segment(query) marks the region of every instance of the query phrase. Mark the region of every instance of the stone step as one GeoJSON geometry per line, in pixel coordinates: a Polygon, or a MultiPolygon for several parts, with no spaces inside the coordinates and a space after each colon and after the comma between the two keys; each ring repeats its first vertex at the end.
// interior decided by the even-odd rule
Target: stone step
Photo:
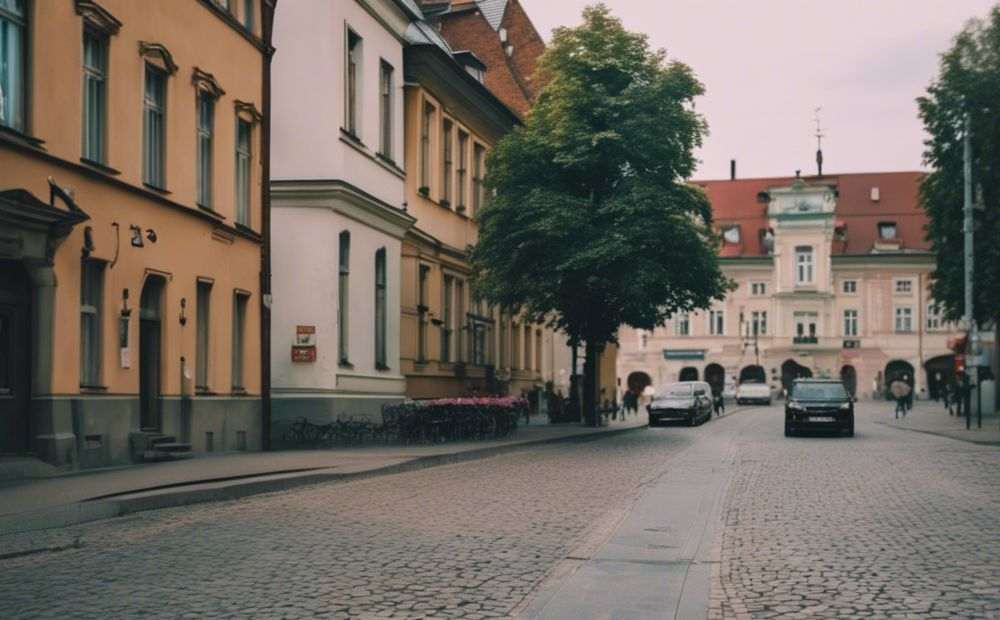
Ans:
{"type": "Polygon", "coordinates": [[[164,435],[158,435],[156,436],[150,437],[149,442],[150,446],[158,446],[164,444],[176,443],[176,437],[172,436],[164,435]]]}
{"type": "Polygon", "coordinates": [[[183,443],[172,441],[167,442],[158,442],[152,445],[152,449],[156,451],[171,452],[171,453],[184,452],[190,452],[192,447],[190,443],[183,443]]]}

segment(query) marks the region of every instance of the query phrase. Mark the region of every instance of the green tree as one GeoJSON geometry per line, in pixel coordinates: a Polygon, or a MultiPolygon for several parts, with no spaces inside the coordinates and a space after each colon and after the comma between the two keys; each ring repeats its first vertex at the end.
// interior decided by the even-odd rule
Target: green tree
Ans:
{"type": "Polygon", "coordinates": [[[971,120],[972,174],[980,207],[975,214],[976,224],[974,236],[975,255],[974,302],[975,318],[980,325],[1000,318],[1000,6],[993,8],[986,19],[971,20],[957,36],[951,48],[942,55],[939,74],[923,97],[918,98],[919,114],[930,137],[926,142],[925,162],[934,170],[921,181],[921,200],[929,216],[927,236],[936,254],[936,267],[933,275],[932,294],[942,304],[948,319],[959,319],[964,313],[963,160],[964,115],[969,112],[971,120]]]}
{"type": "Polygon", "coordinates": [[[596,419],[597,360],[606,343],[614,341],[620,324],[650,330],[677,312],[703,308],[724,297],[728,284],[717,264],[717,237],[711,229],[711,208],[702,190],[685,182],[694,170],[693,150],[700,145],[707,127],[692,102],[704,90],[689,67],[651,49],[644,35],[629,32],[600,4],[584,9],[582,26],[557,29],[538,66],[543,86],[525,124],[504,137],[489,154],[487,185],[495,194],[478,216],[481,236],[471,255],[477,292],[487,301],[524,312],[530,320],[544,321],[566,333],[571,342],[585,344],[583,410],[592,424],[596,419]]]}

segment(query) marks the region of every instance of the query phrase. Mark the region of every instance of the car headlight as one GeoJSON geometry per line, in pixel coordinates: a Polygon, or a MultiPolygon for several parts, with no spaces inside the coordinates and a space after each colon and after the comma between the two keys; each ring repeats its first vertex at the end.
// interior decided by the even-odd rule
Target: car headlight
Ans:
{"type": "Polygon", "coordinates": [[[788,400],[788,407],[791,409],[797,410],[801,410],[802,408],[801,404],[794,400],[790,400],[789,402],[788,400]]]}
{"type": "Polygon", "coordinates": [[[840,405],[839,409],[844,410],[848,410],[852,407],[850,402],[845,402],[840,405]]]}

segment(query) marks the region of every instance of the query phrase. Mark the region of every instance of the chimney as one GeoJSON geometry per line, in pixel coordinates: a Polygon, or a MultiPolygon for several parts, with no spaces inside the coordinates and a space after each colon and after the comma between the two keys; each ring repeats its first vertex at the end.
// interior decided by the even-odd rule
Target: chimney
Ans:
{"type": "Polygon", "coordinates": [[[733,181],[736,179],[736,161],[735,159],[731,159],[730,164],[730,180],[733,181]]]}

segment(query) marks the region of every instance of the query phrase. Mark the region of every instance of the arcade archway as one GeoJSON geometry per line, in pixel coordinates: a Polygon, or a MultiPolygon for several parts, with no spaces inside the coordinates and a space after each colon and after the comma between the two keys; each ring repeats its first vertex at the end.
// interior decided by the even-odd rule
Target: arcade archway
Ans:
{"type": "Polygon", "coordinates": [[[739,376],[739,383],[766,383],[766,371],[762,366],[756,365],[749,365],[741,369],[739,376]]]}
{"type": "Polygon", "coordinates": [[[929,396],[936,400],[942,398],[947,385],[955,383],[954,358],[954,354],[947,354],[928,359],[924,363],[929,396]]]}
{"type": "Polygon", "coordinates": [[[852,397],[856,396],[857,388],[857,373],[855,368],[851,365],[844,365],[840,371],[840,378],[848,392],[852,397]]]}
{"type": "Polygon", "coordinates": [[[723,392],[725,385],[725,369],[720,365],[716,363],[712,363],[705,366],[704,376],[705,380],[710,386],[714,395],[718,395],[723,392]]]}
{"type": "Polygon", "coordinates": [[[787,394],[795,380],[801,378],[810,378],[814,375],[811,370],[792,359],[789,359],[781,364],[781,380],[783,388],[787,394]]]}
{"type": "Polygon", "coordinates": [[[697,368],[688,366],[681,369],[679,374],[678,381],[697,381],[699,378],[699,373],[697,368]]]}
{"type": "Polygon", "coordinates": [[[642,371],[636,371],[629,374],[626,381],[628,390],[635,394],[642,394],[646,387],[650,386],[652,383],[652,379],[648,374],[642,371]]]}

